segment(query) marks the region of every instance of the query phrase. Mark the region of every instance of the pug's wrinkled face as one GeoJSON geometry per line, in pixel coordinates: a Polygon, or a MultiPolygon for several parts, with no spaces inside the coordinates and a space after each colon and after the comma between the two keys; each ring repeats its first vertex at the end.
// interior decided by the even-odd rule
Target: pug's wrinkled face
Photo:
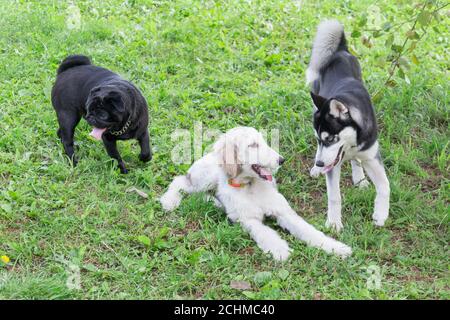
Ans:
{"type": "Polygon", "coordinates": [[[124,101],[122,97],[122,93],[117,90],[117,88],[110,86],[101,86],[92,88],[86,103],[87,110],[86,119],[89,124],[95,128],[105,131],[107,129],[119,126],[125,121],[127,116],[125,108],[124,101]]]}

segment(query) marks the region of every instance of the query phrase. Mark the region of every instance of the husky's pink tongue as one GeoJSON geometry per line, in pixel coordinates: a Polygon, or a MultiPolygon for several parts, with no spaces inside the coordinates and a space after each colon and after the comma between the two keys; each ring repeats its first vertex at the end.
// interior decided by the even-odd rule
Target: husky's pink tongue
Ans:
{"type": "Polygon", "coordinates": [[[265,169],[266,168],[261,168],[259,174],[265,178],[266,180],[271,181],[272,181],[272,177],[271,172],[265,169]]]}
{"type": "Polygon", "coordinates": [[[90,134],[93,138],[97,140],[101,140],[102,136],[102,135],[106,130],[106,128],[95,128],[95,126],[90,134]]]}
{"type": "Polygon", "coordinates": [[[323,174],[327,173],[332,170],[334,166],[332,165],[328,165],[330,166],[326,166],[323,170],[322,172],[323,174]]]}

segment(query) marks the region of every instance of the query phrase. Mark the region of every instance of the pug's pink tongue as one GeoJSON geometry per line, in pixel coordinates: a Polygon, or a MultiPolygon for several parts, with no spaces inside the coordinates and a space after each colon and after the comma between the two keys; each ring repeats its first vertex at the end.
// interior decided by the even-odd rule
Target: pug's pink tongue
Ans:
{"type": "Polygon", "coordinates": [[[264,177],[266,180],[271,181],[272,181],[272,177],[271,172],[265,169],[266,168],[261,168],[260,171],[260,175],[264,177]]]}
{"type": "Polygon", "coordinates": [[[102,135],[106,130],[106,128],[95,128],[95,126],[90,134],[90,136],[91,136],[97,140],[101,140],[102,136],[102,135]]]}

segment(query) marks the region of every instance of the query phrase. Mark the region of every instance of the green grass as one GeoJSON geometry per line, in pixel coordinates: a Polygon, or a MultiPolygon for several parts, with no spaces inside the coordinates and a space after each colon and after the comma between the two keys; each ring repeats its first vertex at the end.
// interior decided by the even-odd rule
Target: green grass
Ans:
{"type": "MultiPolygon", "coordinates": [[[[307,174],[316,150],[311,123],[312,108],[304,77],[314,32],[319,20],[334,16],[344,22],[349,35],[363,12],[370,12],[370,3],[376,3],[386,15],[401,20],[410,1],[226,1],[129,1],[125,5],[120,0],[79,2],[83,22],[79,31],[66,28],[66,4],[62,1],[2,1],[0,8],[0,216],[0,254],[11,258],[10,264],[0,264],[0,298],[90,299],[221,298],[332,299],[449,299],[449,136],[448,60],[449,52],[448,15],[419,44],[415,52],[421,63],[407,71],[410,83],[396,77],[397,87],[383,89],[384,95],[376,105],[382,151],[392,189],[390,217],[385,228],[375,228],[371,220],[375,192],[373,186],[364,191],[351,186],[349,166],[345,166],[342,180],[344,231],[334,236],[353,247],[355,254],[345,261],[304,245],[276,227],[294,250],[290,259],[281,265],[265,255],[239,226],[230,224],[223,213],[197,196],[188,197],[174,213],[164,213],[157,200],[175,175],[185,172],[188,166],[174,164],[169,156],[174,144],[169,136],[177,128],[192,130],[197,120],[205,127],[224,131],[237,125],[280,130],[281,152],[288,160],[279,173],[280,189],[298,213],[325,232],[326,195],[324,178],[313,179],[307,174]],[[89,127],[83,120],[76,131],[78,167],[70,168],[56,134],[57,122],[49,97],[59,62],[66,56],[75,53],[90,55],[95,63],[118,72],[141,88],[149,103],[154,157],[150,164],[142,164],[138,159],[139,147],[134,141],[120,143],[119,148],[131,172],[127,175],[120,174],[100,143],[88,138],[89,127]],[[66,285],[69,262],[81,269],[81,290],[70,290],[66,285]],[[368,289],[366,267],[377,265],[382,273],[381,289],[368,289]],[[250,282],[252,289],[242,292],[229,286],[233,280],[250,282]],[[149,194],[148,200],[126,190],[133,186],[149,194]]],[[[373,93],[382,88],[387,76],[389,51],[382,38],[373,39],[373,49],[365,48],[359,39],[348,37],[351,46],[358,54],[369,91],[373,93]]]]}

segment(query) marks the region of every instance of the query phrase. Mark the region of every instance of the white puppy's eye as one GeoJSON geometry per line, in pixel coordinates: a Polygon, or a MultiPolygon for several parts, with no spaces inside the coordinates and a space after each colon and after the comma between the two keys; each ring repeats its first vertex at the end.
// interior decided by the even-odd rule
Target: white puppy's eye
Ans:
{"type": "Polygon", "coordinates": [[[259,147],[258,143],[255,142],[249,145],[248,146],[248,147],[253,148],[258,148],[259,147]]]}

